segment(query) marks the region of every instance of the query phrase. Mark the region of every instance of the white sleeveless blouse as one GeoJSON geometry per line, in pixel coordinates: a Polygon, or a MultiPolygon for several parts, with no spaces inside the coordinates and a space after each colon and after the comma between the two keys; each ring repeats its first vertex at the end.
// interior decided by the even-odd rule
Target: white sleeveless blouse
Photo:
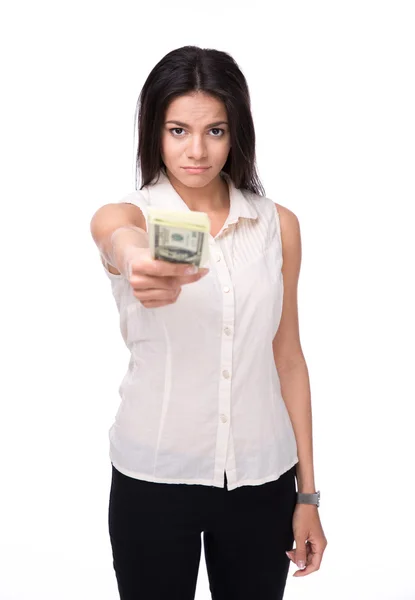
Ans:
{"type": "MultiPolygon", "coordinates": [[[[121,403],[109,432],[111,463],[127,476],[152,482],[196,484],[224,488],[224,474],[226,470],[229,491],[245,485],[258,485],[277,479],[299,461],[293,427],[282,396],[272,345],[281,318],[283,293],[281,229],[275,203],[270,199],[236,188],[226,174],[222,173],[230,189],[230,212],[222,230],[214,237],[209,235],[209,273],[197,282],[184,285],[175,304],[147,309],[135,298],[127,278],[104,271],[111,280],[112,291],[119,311],[121,334],[131,354],[128,368],[119,388],[121,403]]],[[[131,193],[119,201],[138,205],[147,220],[147,207],[151,205],[179,210],[190,210],[162,172],[157,183],[131,193]]]]}

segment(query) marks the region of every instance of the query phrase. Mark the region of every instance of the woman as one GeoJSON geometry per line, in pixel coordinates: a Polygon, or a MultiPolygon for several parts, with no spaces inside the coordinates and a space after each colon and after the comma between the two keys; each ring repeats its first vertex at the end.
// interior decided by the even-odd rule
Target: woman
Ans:
{"type": "Polygon", "coordinates": [[[298,221],[294,213],[266,198],[255,169],[255,135],[247,83],[236,63],[227,53],[188,46],[169,52],[150,72],[139,97],[137,169],[141,172],[142,186],[118,202],[101,207],[91,220],[91,232],[99,249],[120,314],[121,331],[132,358],[119,390],[122,401],[109,434],[112,475],[109,509],[109,530],[120,600],[194,599],[200,558],[202,533],[210,589],[214,600],[276,600],[283,597],[290,559],[301,568],[293,575],[304,576],[318,569],[327,542],[320,522],[315,499],[311,430],[311,412],[308,374],[299,339],[297,313],[297,284],[300,265],[300,235],[298,221]],[[189,274],[187,265],[151,259],[148,238],[148,206],[207,212],[211,222],[208,267],[189,274]]]}

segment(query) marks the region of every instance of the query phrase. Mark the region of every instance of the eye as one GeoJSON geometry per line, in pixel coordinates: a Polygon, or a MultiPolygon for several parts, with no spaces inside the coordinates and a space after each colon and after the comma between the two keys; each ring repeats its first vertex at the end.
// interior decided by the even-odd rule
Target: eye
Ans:
{"type": "MultiPolygon", "coordinates": [[[[183,137],[183,135],[175,133],[178,131],[180,132],[180,131],[184,132],[184,129],[180,127],[175,127],[168,130],[173,134],[174,137],[183,137]]],[[[209,131],[216,132],[220,132],[220,135],[213,135],[213,137],[221,137],[226,133],[224,129],[220,128],[213,128],[209,131]]]]}
{"type": "MultiPolygon", "coordinates": [[[[169,130],[169,131],[173,133],[173,132],[179,130],[179,131],[183,131],[185,130],[179,127],[175,127],[177,128],[173,128],[169,130]]],[[[175,137],[183,137],[179,135],[177,136],[175,137]]]]}
{"type": "Polygon", "coordinates": [[[221,135],[215,135],[212,137],[221,137],[225,134],[225,130],[220,128],[214,128],[209,131],[216,131],[221,132],[221,135]]]}

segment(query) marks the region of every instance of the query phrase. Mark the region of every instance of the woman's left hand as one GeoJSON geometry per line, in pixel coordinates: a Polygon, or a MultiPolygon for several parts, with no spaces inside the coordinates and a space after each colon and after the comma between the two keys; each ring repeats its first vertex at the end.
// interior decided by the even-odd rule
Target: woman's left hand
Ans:
{"type": "Polygon", "coordinates": [[[323,554],[327,545],[327,540],[323,531],[318,511],[318,507],[314,505],[298,503],[295,508],[293,518],[293,530],[296,548],[285,552],[287,555],[301,570],[296,571],[293,576],[300,577],[305,576],[319,569],[322,559],[323,554]],[[300,562],[303,561],[303,566],[300,562]]]}

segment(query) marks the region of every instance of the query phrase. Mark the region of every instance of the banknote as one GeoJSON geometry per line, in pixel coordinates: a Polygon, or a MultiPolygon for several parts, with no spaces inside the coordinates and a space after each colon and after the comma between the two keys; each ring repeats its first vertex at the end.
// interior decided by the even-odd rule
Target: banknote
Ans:
{"type": "Polygon", "coordinates": [[[155,207],[148,207],[148,228],[149,242],[152,258],[172,262],[187,263],[202,267],[207,264],[209,257],[209,243],[210,219],[206,213],[197,211],[176,211],[155,207]]]}

